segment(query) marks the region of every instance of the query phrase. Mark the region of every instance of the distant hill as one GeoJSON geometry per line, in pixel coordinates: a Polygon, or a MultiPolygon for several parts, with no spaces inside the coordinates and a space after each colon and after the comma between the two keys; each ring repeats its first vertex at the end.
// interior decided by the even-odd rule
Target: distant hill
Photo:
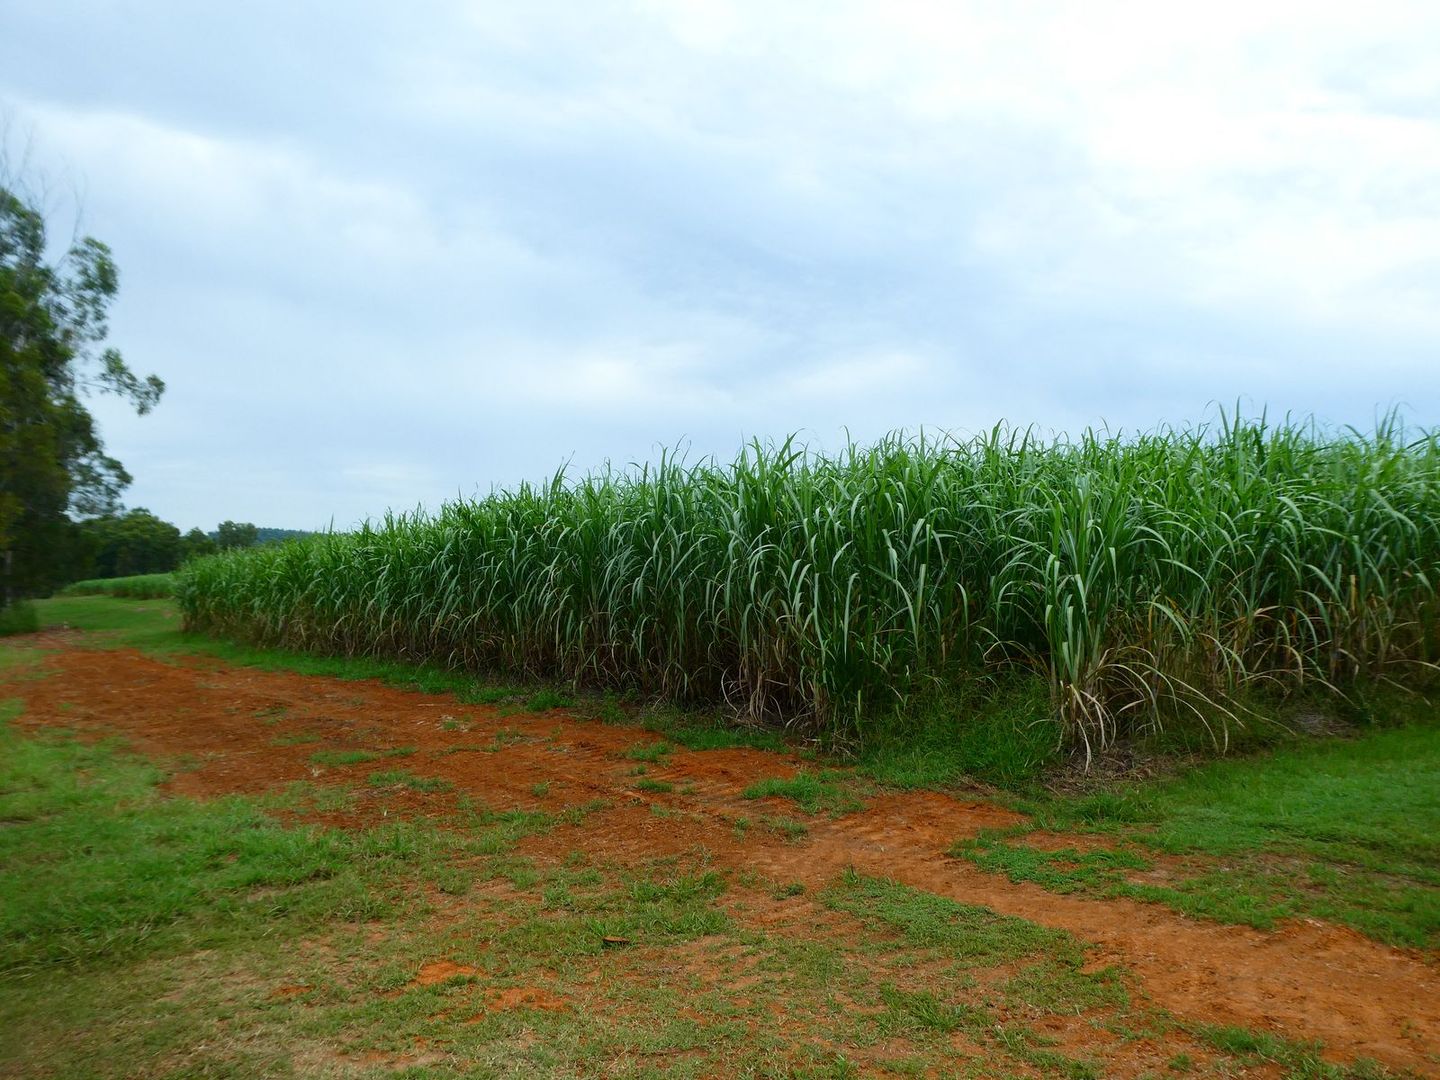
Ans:
{"type": "MultiPolygon", "coordinates": [[[[312,531],[267,527],[256,527],[256,545],[279,543],[289,540],[307,537],[316,534],[312,531]]],[[[205,534],[212,540],[218,540],[219,534],[217,530],[211,530],[205,534]]]]}
{"type": "Polygon", "coordinates": [[[313,531],[265,527],[257,527],[257,544],[279,543],[288,540],[299,539],[314,535],[313,531]]]}

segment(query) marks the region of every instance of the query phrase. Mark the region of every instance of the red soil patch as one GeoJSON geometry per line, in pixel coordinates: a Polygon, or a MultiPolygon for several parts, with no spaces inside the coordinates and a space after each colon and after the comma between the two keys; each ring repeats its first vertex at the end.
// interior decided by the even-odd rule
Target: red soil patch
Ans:
{"type": "Polygon", "coordinates": [[[1037,830],[1013,838],[1010,843],[1040,851],[1050,853],[1072,850],[1082,854],[1098,851],[1109,851],[1114,849],[1114,842],[1105,837],[1076,834],[1055,833],[1045,830],[1037,830]]]}
{"type": "Polygon", "coordinates": [[[538,987],[521,987],[498,990],[490,995],[485,1004],[485,1008],[469,1019],[467,1023],[479,1023],[490,1013],[525,1008],[558,1011],[568,1008],[570,1004],[563,998],[538,987]]]}
{"type": "Polygon", "coordinates": [[[423,965],[413,980],[408,984],[409,988],[433,986],[456,978],[473,976],[479,974],[479,970],[473,967],[456,963],[448,960],[441,960],[423,965]]]}
{"type": "MultiPolygon", "coordinates": [[[[1120,964],[1134,974],[1145,997],[1186,1020],[1266,1029],[1293,1039],[1320,1039],[1338,1057],[1369,1056],[1425,1075],[1440,1053],[1440,975],[1434,956],[1390,948],[1342,928],[1310,920],[1294,921],[1273,932],[1194,921],[1160,905],[1059,895],[989,874],[944,854],[956,840],[1019,820],[1004,808],[929,792],[884,794],[856,815],[807,819],[809,833],[797,843],[761,828],[736,829],[738,818],[757,820],[772,809],[740,796],[745,787],[761,779],[792,774],[801,764],[791,756],[747,749],[692,752],[677,748],[647,774],[686,787],[686,795],[637,792],[626,750],[654,736],[559,713],[506,715],[448,697],[395,690],[376,684],[227,667],[213,663],[167,664],[130,651],[86,651],[52,638],[47,662],[61,677],[16,681],[5,692],[27,701],[22,724],[122,735],[140,752],[182,762],[168,786],[188,796],[273,792],[297,781],[357,784],[348,808],[314,815],[338,826],[366,825],[387,815],[442,816],[452,813],[457,792],[497,809],[538,808],[554,811],[603,798],[609,807],[523,844],[531,855],[560,857],[579,848],[596,858],[630,865],[702,849],[717,867],[753,871],[780,883],[800,882],[811,896],[847,867],[1073,933],[1093,945],[1088,965],[1120,964]],[[450,782],[448,792],[366,788],[368,774],[396,768],[450,782]],[[360,765],[328,766],[310,760],[316,750],[408,751],[360,765]]],[[[747,914],[798,935],[824,934],[820,906],[800,896],[747,914]]],[[[442,960],[422,967],[416,986],[476,972],[442,960]]]]}
{"type": "Polygon", "coordinates": [[[310,992],[314,988],[309,985],[297,984],[295,985],[284,985],[277,988],[271,993],[271,997],[277,999],[287,999],[297,997],[310,992]]]}

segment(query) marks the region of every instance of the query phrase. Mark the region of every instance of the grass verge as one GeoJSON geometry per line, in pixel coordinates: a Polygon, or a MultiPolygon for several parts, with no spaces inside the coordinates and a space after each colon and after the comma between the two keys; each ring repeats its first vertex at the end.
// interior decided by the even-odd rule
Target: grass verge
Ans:
{"type": "Polygon", "coordinates": [[[1440,947],[1440,728],[1422,712],[1410,722],[1350,738],[1297,741],[1242,758],[1207,763],[1170,779],[1124,786],[1078,798],[1050,797],[1029,802],[1033,823],[959,844],[954,853],[990,870],[1059,891],[1160,901],[1189,914],[1268,928],[1287,916],[1306,915],[1337,921],[1391,944],[1440,947]],[[1039,829],[1086,836],[1069,847],[1053,838],[1043,850],[1026,844],[1025,835],[1039,829]]]}

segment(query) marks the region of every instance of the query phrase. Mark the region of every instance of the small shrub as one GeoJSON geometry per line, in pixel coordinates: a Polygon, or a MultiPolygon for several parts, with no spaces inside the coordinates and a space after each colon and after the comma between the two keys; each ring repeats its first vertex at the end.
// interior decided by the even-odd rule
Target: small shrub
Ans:
{"type": "Polygon", "coordinates": [[[39,630],[39,615],[34,605],[26,601],[17,601],[0,610],[0,636],[6,636],[25,633],[32,633],[39,630]]]}

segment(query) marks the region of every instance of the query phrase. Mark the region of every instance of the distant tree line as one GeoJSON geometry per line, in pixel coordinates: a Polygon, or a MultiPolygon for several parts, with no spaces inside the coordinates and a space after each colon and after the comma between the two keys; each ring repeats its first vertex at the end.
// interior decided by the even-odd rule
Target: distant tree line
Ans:
{"type": "Polygon", "coordinates": [[[225,521],[209,532],[196,527],[183,534],[177,526],[163,520],[145,508],[138,508],[69,523],[61,532],[63,541],[53,552],[43,579],[34,583],[37,592],[43,592],[75,580],[118,577],[173,571],[189,559],[232,548],[243,548],[308,535],[305,531],[258,527],[252,523],[225,521]]]}

